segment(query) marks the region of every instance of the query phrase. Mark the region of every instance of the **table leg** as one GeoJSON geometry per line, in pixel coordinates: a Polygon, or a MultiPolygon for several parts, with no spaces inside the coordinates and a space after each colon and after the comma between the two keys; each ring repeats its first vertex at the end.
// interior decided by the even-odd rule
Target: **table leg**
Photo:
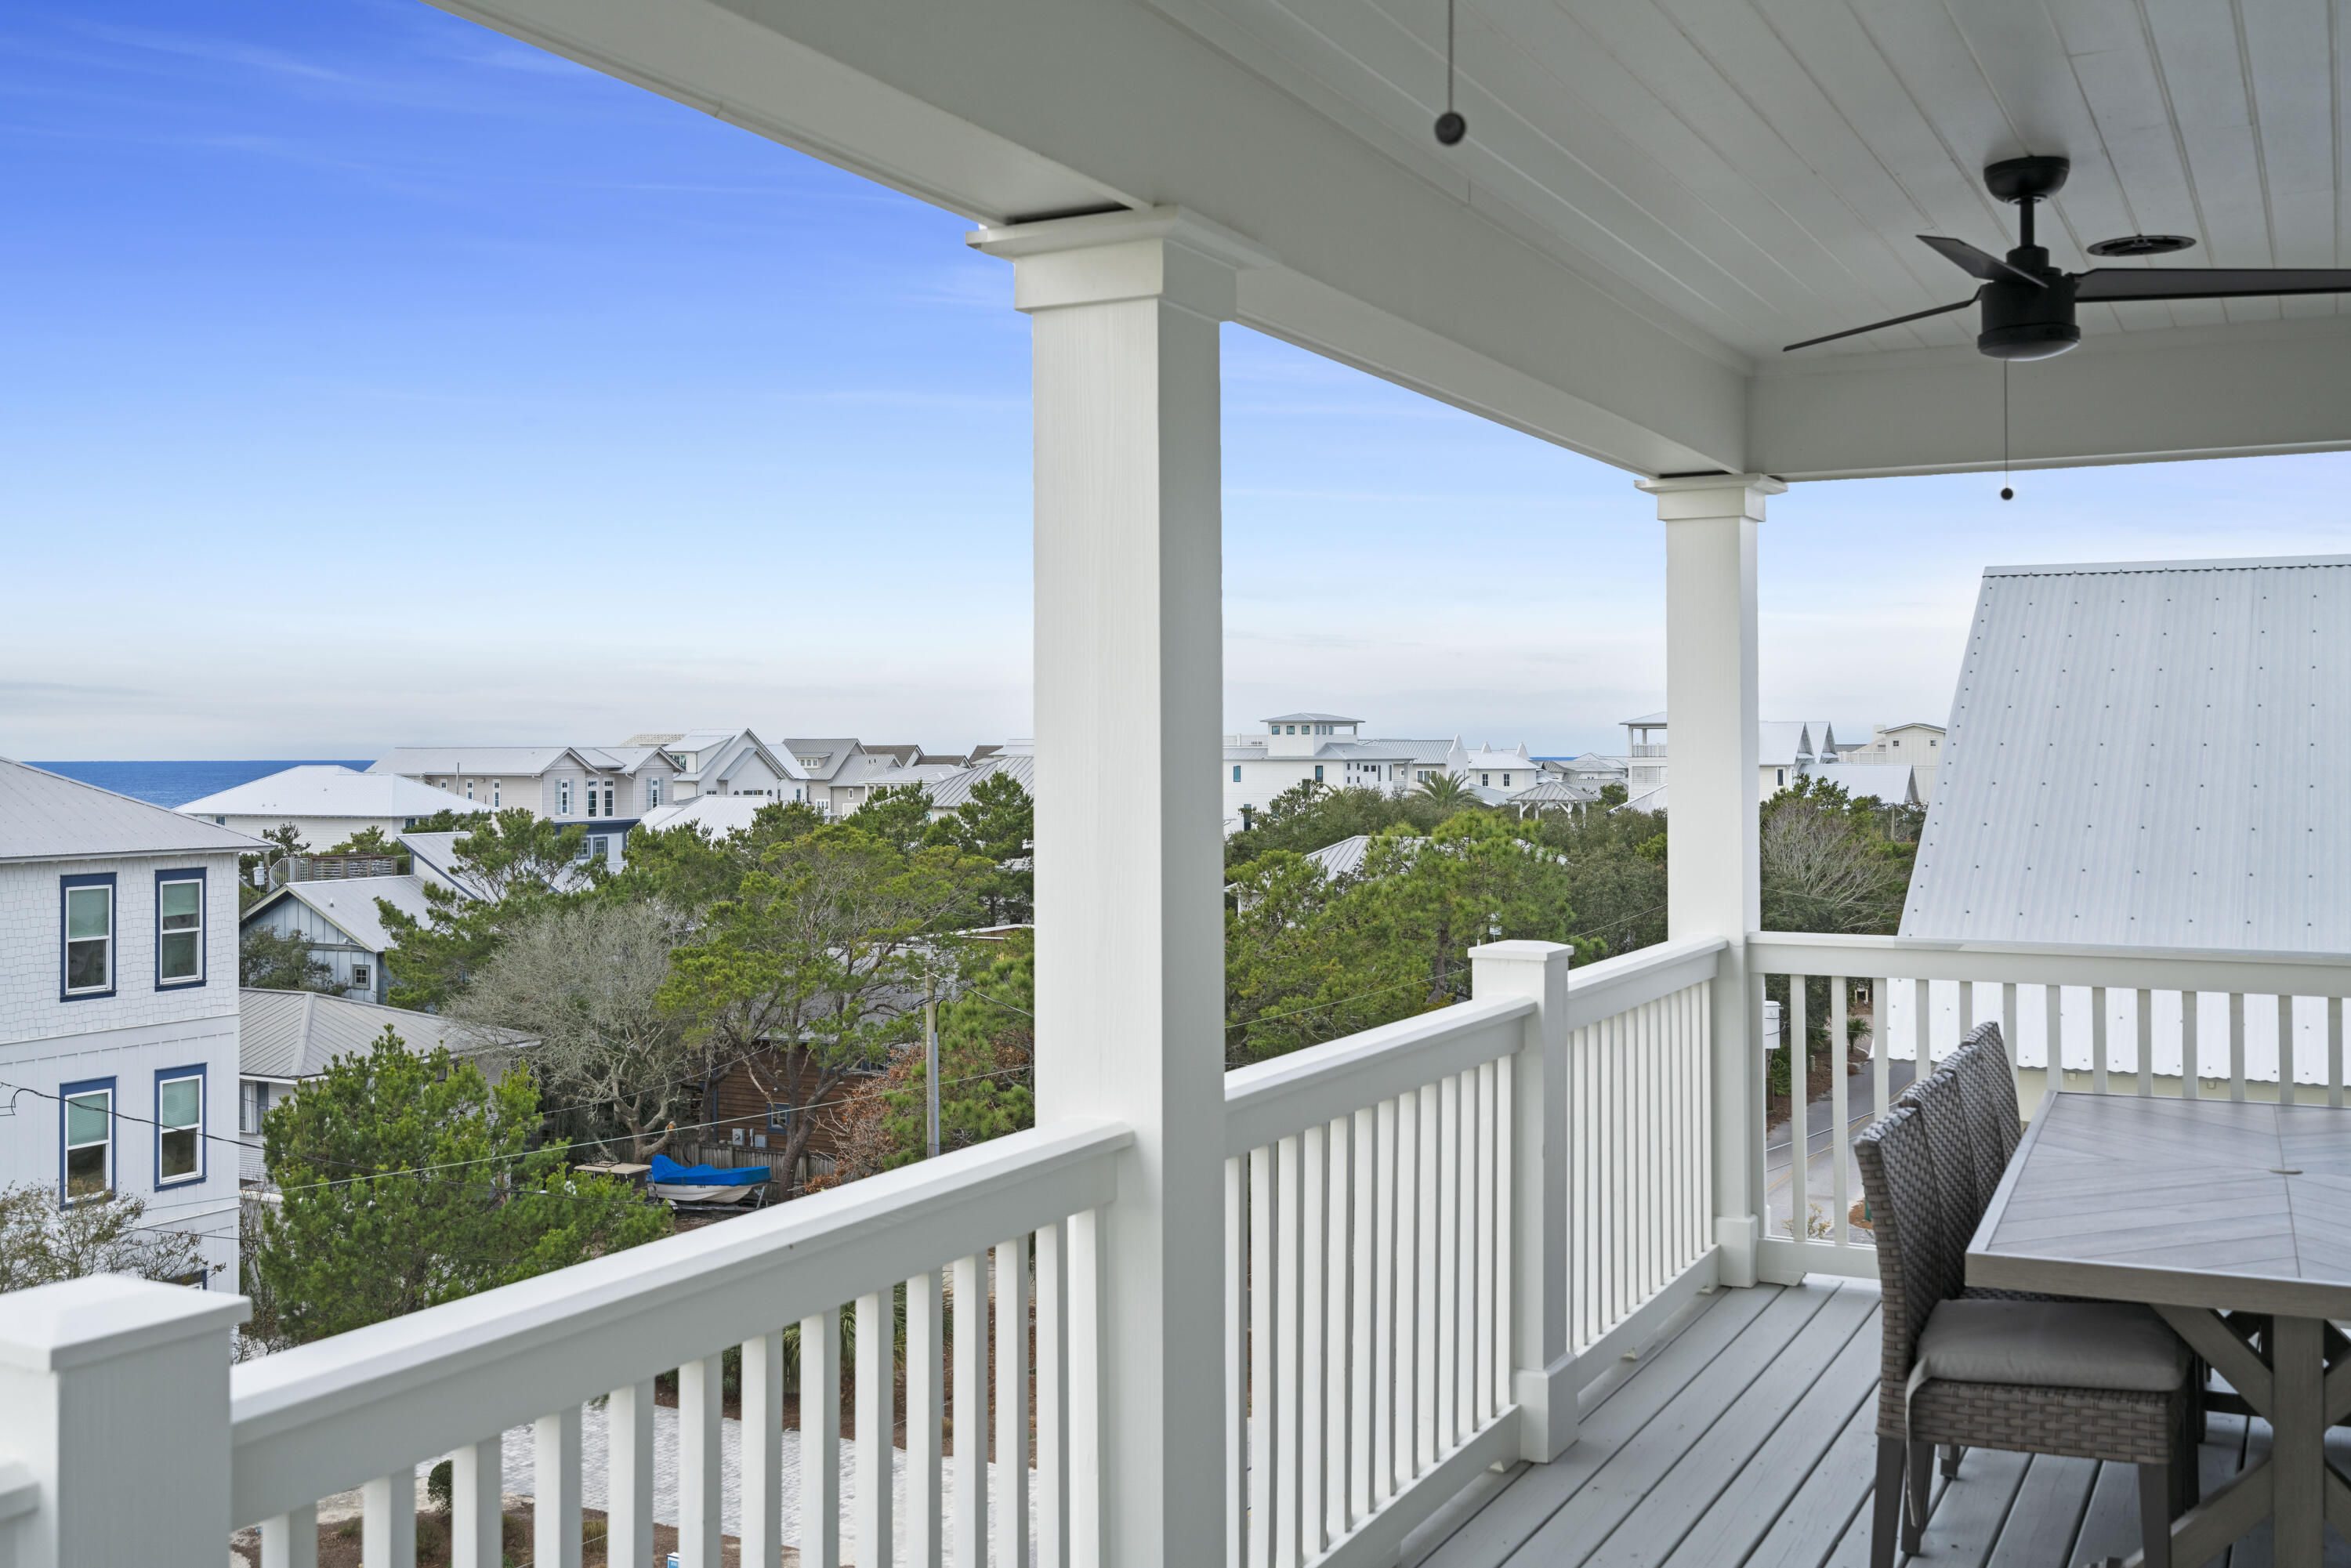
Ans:
{"type": "Polygon", "coordinates": [[[2275,1531],[2274,1561],[2278,1568],[2322,1568],[2324,1551],[2325,1485],[2324,1352],[2325,1325],[2322,1320],[2274,1317],[2270,1345],[2273,1379],[2271,1423],[2273,1430],[2272,1460],[2275,1531]]]}

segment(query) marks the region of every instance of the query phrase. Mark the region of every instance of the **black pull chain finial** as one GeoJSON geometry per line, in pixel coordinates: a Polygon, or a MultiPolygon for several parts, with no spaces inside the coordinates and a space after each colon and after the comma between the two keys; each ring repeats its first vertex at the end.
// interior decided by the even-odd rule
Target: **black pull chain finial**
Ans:
{"type": "Polygon", "coordinates": [[[1455,12],[1457,0],[1447,0],[1446,65],[1446,109],[1437,119],[1434,129],[1436,139],[1442,145],[1449,147],[1458,144],[1465,138],[1467,131],[1466,118],[1454,108],[1455,75],[1455,12]]]}

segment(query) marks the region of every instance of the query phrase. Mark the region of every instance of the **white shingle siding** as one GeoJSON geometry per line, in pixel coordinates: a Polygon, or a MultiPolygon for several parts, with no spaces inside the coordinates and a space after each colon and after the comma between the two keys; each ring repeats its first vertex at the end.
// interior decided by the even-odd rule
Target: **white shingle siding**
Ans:
{"type": "MultiPolygon", "coordinates": [[[[127,1028],[169,1024],[225,1014],[233,1021],[236,1011],[237,907],[235,855],[215,853],[0,863],[0,1043],[127,1028]],[[112,874],[115,887],[114,995],[59,999],[63,935],[61,878],[87,874],[112,874]],[[205,984],[158,988],[156,982],[156,872],[194,868],[205,871],[205,984]]],[[[0,1064],[13,1059],[0,1051],[0,1064]]]]}

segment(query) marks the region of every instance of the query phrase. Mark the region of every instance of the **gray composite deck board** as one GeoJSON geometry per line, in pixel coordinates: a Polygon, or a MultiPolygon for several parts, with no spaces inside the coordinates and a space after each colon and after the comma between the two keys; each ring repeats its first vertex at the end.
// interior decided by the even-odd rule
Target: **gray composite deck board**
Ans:
{"type": "MultiPolygon", "coordinates": [[[[1428,1568],[1867,1568],[1869,1551],[1879,1320],[1875,1285],[1817,1280],[1802,1286],[1719,1291],[1583,1416],[1578,1444],[1553,1464],[1525,1467],[1425,1560],[1428,1568]]],[[[1957,1481],[1935,1480],[1924,1552],[1912,1568],[2073,1568],[2137,1549],[2137,1472],[2133,1467],[1978,1449],[1967,1455],[1957,1481]]],[[[2200,1455],[2202,1485],[2210,1491],[2239,1469],[2266,1449],[2266,1424],[2216,1414],[2200,1455]]],[[[2252,1534],[2206,1568],[2269,1568],[2266,1531],[2252,1534]]],[[[2351,1431],[2330,1437],[2329,1456],[2351,1470],[2351,1431]]],[[[2327,1568],[2351,1568],[2351,1547],[2329,1536],[2327,1568]]]]}
{"type": "Polygon", "coordinates": [[[1552,1464],[1529,1466],[1498,1496],[1427,1556],[1425,1568],[1490,1568],[1510,1555],[1628,1440],[1727,1348],[1776,1299],[1777,1289],[1720,1291],[1667,1344],[1651,1347],[1635,1374],[1581,1419],[1576,1444],[1552,1464]]]}
{"type": "MultiPolygon", "coordinates": [[[[1830,1448],[1775,1517],[1765,1521],[1766,1532],[1746,1561],[1748,1568],[1818,1568],[1855,1515],[1869,1501],[1876,1441],[1876,1385],[1873,1377],[1830,1448]]],[[[1673,1568],[1710,1568],[1736,1557],[1701,1557],[1693,1552],[1696,1531],[1672,1561],[1673,1568]]],[[[1769,1505],[1757,1500],[1759,1510],[1769,1505]]],[[[1865,1333],[1876,1333],[1875,1323],[1865,1333]]]]}
{"type": "Polygon", "coordinates": [[[1708,1563],[1743,1559],[1764,1531],[1753,1520],[1752,1505],[1760,1500],[1775,1509],[1785,1500],[1793,1477],[1802,1475],[1836,1434],[1845,1391],[1874,1375],[1880,1348],[1875,1333],[1861,1344],[1862,1357],[1851,1355],[1859,1329],[1875,1326],[1877,1291],[1840,1289],[1696,1442],[1692,1443],[1607,1540],[1584,1560],[1593,1568],[1646,1568],[1667,1561],[1700,1523],[1713,1521],[1708,1534],[1721,1535],[1726,1526],[1742,1535],[1735,1552],[1699,1558],[1708,1563]],[[1830,1396],[1806,1423],[1798,1414],[1813,1395],[1825,1390],[1830,1396]]]}
{"type": "MultiPolygon", "coordinates": [[[[1985,1561],[1988,1568],[2071,1568],[2070,1550],[2079,1531],[2100,1467],[2097,1461],[2083,1458],[2033,1455],[1985,1561]]],[[[1969,1466],[1962,1461],[1963,1478],[1969,1466]]]]}
{"type": "Polygon", "coordinates": [[[1575,1568],[1588,1560],[1736,1401],[1796,1341],[1802,1330],[1840,1292],[1833,1282],[1785,1287],[1729,1348],[1614,1453],[1507,1561],[1518,1568],[1575,1568]]]}

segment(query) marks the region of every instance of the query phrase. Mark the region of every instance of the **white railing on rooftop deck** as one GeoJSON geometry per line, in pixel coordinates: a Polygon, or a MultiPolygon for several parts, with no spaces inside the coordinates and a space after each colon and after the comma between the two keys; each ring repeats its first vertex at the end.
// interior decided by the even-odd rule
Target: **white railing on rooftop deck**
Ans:
{"type": "MultiPolygon", "coordinates": [[[[653,1517],[653,1379],[677,1369],[679,1562],[717,1568],[724,1517],[739,1518],[740,1561],[772,1565],[789,1543],[808,1568],[841,1563],[1088,1568],[1101,1561],[1101,1228],[1116,1218],[1115,1161],[1134,1141],[1123,1127],[1079,1122],[1019,1134],[810,1197],[235,1367],[218,1341],[238,1303],[113,1280],[48,1288],[51,1303],[100,1299],[188,1341],[171,1368],[222,1382],[218,1479],[194,1475],[185,1516],[261,1526],[266,1563],[309,1563],[319,1499],[358,1489],[369,1568],[411,1568],[418,1466],[453,1455],[455,1562],[498,1563],[506,1433],[527,1427],[534,1477],[534,1561],[558,1568],[580,1561],[584,1406],[602,1398],[611,1560],[647,1561],[653,1517]],[[802,1404],[797,1538],[784,1540],[782,1328],[799,1324],[802,1388],[833,1390],[850,1371],[859,1434],[845,1531],[836,1398],[802,1404]],[[740,1479],[722,1470],[723,1358],[740,1347],[740,1479]],[[893,1457],[893,1316],[904,1291],[906,1451],[893,1457]],[[840,1367],[837,1312],[856,1312],[856,1366],[840,1367]],[[1029,1333],[990,1333],[990,1323],[1034,1324],[1033,1437],[1029,1333]],[[893,1460],[904,1463],[904,1504],[891,1508],[893,1460]],[[951,1385],[956,1451],[942,1461],[951,1385]]],[[[1473,950],[1474,999],[1226,1075],[1226,1549],[1233,1568],[1393,1561],[1408,1533],[1495,1462],[1552,1458],[1573,1439],[1580,1393],[1714,1273],[1709,999],[1727,943],[1667,944],[1570,973],[1565,947],[1510,942],[1473,950]]],[[[149,1327],[98,1343],[73,1324],[31,1325],[0,1322],[0,1394],[14,1364],[53,1364],[27,1385],[64,1406],[87,1388],[131,1449],[147,1441],[131,1380],[56,1371],[60,1356],[131,1358],[149,1327]]],[[[53,1486],[41,1526],[60,1540],[106,1538],[106,1509],[53,1486]]],[[[9,1419],[5,1437],[60,1455],[55,1427],[9,1419]]],[[[161,1465],[210,1439],[179,1431],[161,1465]]]]}
{"type": "MultiPolygon", "coordinates": [[[[1851,1137],[1887,1104],[1895,1061],[1928,1071],[1979,1023],[1998,1020],[2027,1118],[2050,1090],[2345,1103],[2344,998],[2351,995],[2351,956],[1761,933],[1747,940],[1749,972],[1759,988],[1768,976],[1790,976],[1783,1039],[1807,1040],[1804,977],[1828,977],[1831,1040],[1845,1036],[1848,988],[1859,981],[1872,990],[1869,1109],[1854,1112],[1847,1072],[1833,1069],[1827,1128],[1790,1137],[1783,1213],[1778,1186],[1771,1186],[1761,1256],[1764,1277],[1790,1281],[1807,1271],[1875,1277],[1876,1261],[1865,1230],[1849,1221],[1860,1184],[1850,1156],[1851,1137]]],[[[1764,1191],[1765,1138],[1750,1141],[1756,1190],[1764,1191]]],[[[1792,1129],[1809,1108],[1796,1104],[1792,1129]]]]}
{"type": "Polygon", "coordinates": [[[1492,1463],[1522,1456],[1549,1458],[1573,1424],[1577,1360],[1604,1367],[1648,1308],[1711,1257],[1707,998],[1725,942],[1673,944],[1565,974],[1565,950],[1519,943],[1476,950],[1476,998],[1227,1074],[1226,1200],[1228,1561],[1237,1568],[1392,1561],[1406,1534],[1492,1463]],[[1554,1380],[1568,1406],[1551,1437],[1522,1430],[1522,1377],[1554,1380]],[[1529,995],[1546,960],[1566,979],[1555,998],[1529,995]],[[1520,1097],[1549,1083],[1558,1119],[1520,1097]],[[1549,1314],[1558,1343],[1525,1333],[1549,1314]]]}
{"type": "Polygon", "coordinates": [[[741,1347],[741,1561],[772,1563],[786,1543],[808,1564],[889,1562],[894,1537],[910,1563],[985,1563],[991,1541],[1000,1562],[1090,1562],[1068,1548],[1093,1519],[1095,1213],[1113,1197],[1113,1156],[1133,1140],[1123,1128],[1080,1124],[1026,1132],[768,1210],[245,1364],[232,1374],[232,1522],[263,1525],[266,1552],[284,1563],[306,1562],[319,1497],[363,1487],[363,1547],[370,1568],[413,1563],[414,1467],[454,1450],[455,1562],[499,1563],[501,1432],[536,1422],[535,1561],[552,1565],[580,1561],[580,1406],[607,1395],[609,1560],[643,1563],[652,1553],[653,1379],[679,1370],[679,1563],[716,1568],[720,1553],[722,1359],[741,1347]],[[801,1406],[799,1539],[780,1539],[781,1328],[799,1324],[800,1387],[829,1391],[801,1406]],[[1026,1325],[1032,1257],[1036,1309],[1035,1513],[1029,1512],[1029,1332],[996,1333],[996,1464],[987,1466],[987,1422],[963,1419],[942,1487],[942,1388],[951,1377],[956,1415],[989,1409],[989,1319],[1026,1325]],[[841,1535],[837,1311],[856,1311],[857,1471],[852,1539],[841,1535]],[[892,1515],[894,1294],[905,1290],[906,1443],[904,1514],[892,1515]],[[941,1318],[941,1270],[955,1322],[941,1318]]]}

